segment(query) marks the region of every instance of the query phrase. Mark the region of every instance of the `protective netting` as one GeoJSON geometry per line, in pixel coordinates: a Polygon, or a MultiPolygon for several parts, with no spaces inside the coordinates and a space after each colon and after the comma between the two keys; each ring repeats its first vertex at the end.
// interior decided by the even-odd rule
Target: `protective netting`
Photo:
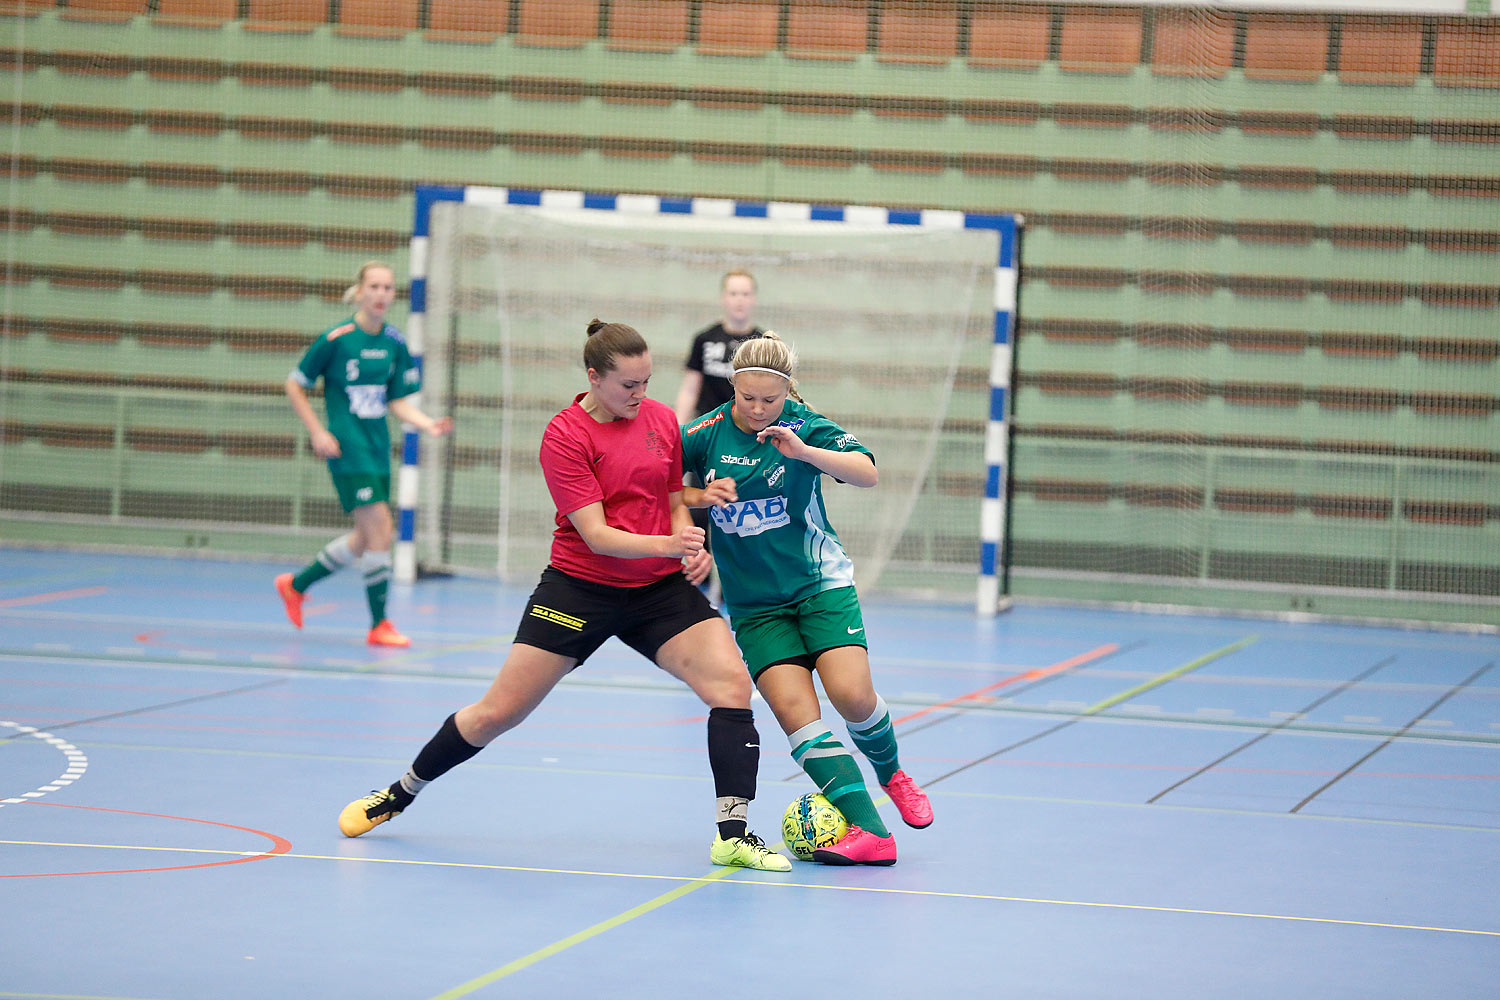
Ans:
{"type": "Polygon", "coordinates": [[[985,385],[954,386],[960,366],[982,355],[993,327],[993,232],[531,209],[464,201],[435,207],[429,272],[424,404],[454,414],[460,428],[450,443],[423,452],[418,561],[425,567],[496,572],[507,578],[534,576],[546,562],[555,512],[538,467],[537,450],[545,423],[587,386],[581,361],[585,326],[594,316],[639,328],[653,348],[652,396],[672,405],[693,333],[717,320],[720,277],[731,269],[749,269],[758,283],[757,325],[774,330],[799,351],[799,390],[807,403],[837,421],[875,453],[882,476],[876,489],[825,486],[832,522],[854,559],[860,587],[972,589],[977,568],[978,494],[946,487],[944,474],[981,475],[985,385]]]}
{"type": "Polygon", "coordinates": [[[1015,594],[1384,616],[1493,620],[1500,608],[1497,423],[1494,252],[1493,89],[1500,63],[1482,54],[1496,24],[1397,15],[1260,12],[1187,8],[1066,10],[1057,60],[1082,72],[1123,75],[1130,106],[1055,97],[1049,113],[1079,129],[1115,130],[1122,144],[1052,165],[1073,175],[1076,200],[1063,211],[1028,215],[1028,247],[1018,352],[1012,533],[1012,590],[1015,594]],[[1120,155],[1128,136],[1150,142],[1143,158],[1120,155]],[[1150,59],[1149,77],[1125,68],[1150,59]]]}
{"type": "MultiPolygon", "coordinates": [[[[388,258],[405,284],[414,187],[429,183],[944,209],[1026,216],[1026,266],[1021,274],[1010,548],[1015,594],[1500,622],[1500,212],[1500,22],[1489,0],[1294,8],[931,0],[0,0],[0,80],[5,86],[4,320],[0,336],[0,539],[297,555],[347,522],[281,393],[281,381],[310,337],[342,315],[336,298],[363,259],[388,258]]],[[[946,497],[979,496],[977,467],[944,460],[946,431],[934,461],[946,497]]],[[[958,387],[986,382],[984,351],[960,364],[958,387]]],[[[701,314],[657,336],[686,338],[701,314]]]]}

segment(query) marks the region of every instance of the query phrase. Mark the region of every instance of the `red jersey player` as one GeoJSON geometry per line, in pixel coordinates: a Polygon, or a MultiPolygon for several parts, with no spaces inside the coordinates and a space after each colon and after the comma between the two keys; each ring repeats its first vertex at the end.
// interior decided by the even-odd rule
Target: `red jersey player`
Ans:
{"type": "Polygon", "coordinates": [[[703,549],[704,530],[694,525],[682,500],[682,456],[679,426],[670,407],[646,397],[652,362],[645,339],[630,325],[590,322],[583,358],[590,387],[548,423],[539,456],[557,512],[550,562],[526,606],[511,649],[494,682],[480,700],[450,715],[399,780],[349,804],[338,817],[342,833],[355,838],[402,813],[423,787],[523,721],[563,676],[614,635],[690,687],[709,707],[706,744],[716,792],[716,831],[709,858],[716,864],[788,872],[791,863],[747,829],[748,803],[754,797],[760,743],[750,708],[751,684],[726,623],[689,579],[701,579],[711,558],[703,549]]]}

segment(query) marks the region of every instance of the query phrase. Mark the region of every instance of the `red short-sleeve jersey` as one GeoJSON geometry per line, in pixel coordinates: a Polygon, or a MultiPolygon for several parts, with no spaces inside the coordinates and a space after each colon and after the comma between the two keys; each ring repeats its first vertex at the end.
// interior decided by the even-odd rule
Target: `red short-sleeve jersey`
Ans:
{"type": "Polygon", "coordinates": [[[569,407],[550,420],[541,440],[540,461],[557,513],[550,561],[557,569],[588,581],[619,586],[644,586],[681,570],[680,558],[621,558],[593,553],[566,515],[596,502],[602,502],[607,525],[635,534],[671,535],[670,494],[682,490],[682,459],[680,429],[672,408],[654,399],[644,399],[637,417],[599,423],[578,405],[584,394],[580,393],[569,407]]]}

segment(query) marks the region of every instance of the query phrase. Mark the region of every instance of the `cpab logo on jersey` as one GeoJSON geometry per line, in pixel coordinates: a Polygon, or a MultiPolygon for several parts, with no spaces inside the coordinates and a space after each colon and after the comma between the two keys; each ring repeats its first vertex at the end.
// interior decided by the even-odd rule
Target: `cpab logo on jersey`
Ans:
{"type": "Polygon", "coordinates": [[[349,410],[356,418],[367,419],[383,418],[386,414],[386,386],[382,385],[347,385],[346,390],[349,401],[349,410]]]}
{"type": "Polygon", "coordinates": [[[785,496],[778,495],[771,497],[739,501],[720,507],[709,508],[713,520],[725,534],[748,537],[789,524],[790,520],[785,496]]]}

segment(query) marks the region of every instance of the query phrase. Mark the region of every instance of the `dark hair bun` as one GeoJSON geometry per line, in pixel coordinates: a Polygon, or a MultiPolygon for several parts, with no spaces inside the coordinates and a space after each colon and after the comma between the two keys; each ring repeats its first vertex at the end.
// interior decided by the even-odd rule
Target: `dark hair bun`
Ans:
{"type": "Polygon", "coordinates": [[[603,321],[596,317],[591,320],[587,327],[587,333],[590,337],[596,333],[606,325],[603,321]]]}

